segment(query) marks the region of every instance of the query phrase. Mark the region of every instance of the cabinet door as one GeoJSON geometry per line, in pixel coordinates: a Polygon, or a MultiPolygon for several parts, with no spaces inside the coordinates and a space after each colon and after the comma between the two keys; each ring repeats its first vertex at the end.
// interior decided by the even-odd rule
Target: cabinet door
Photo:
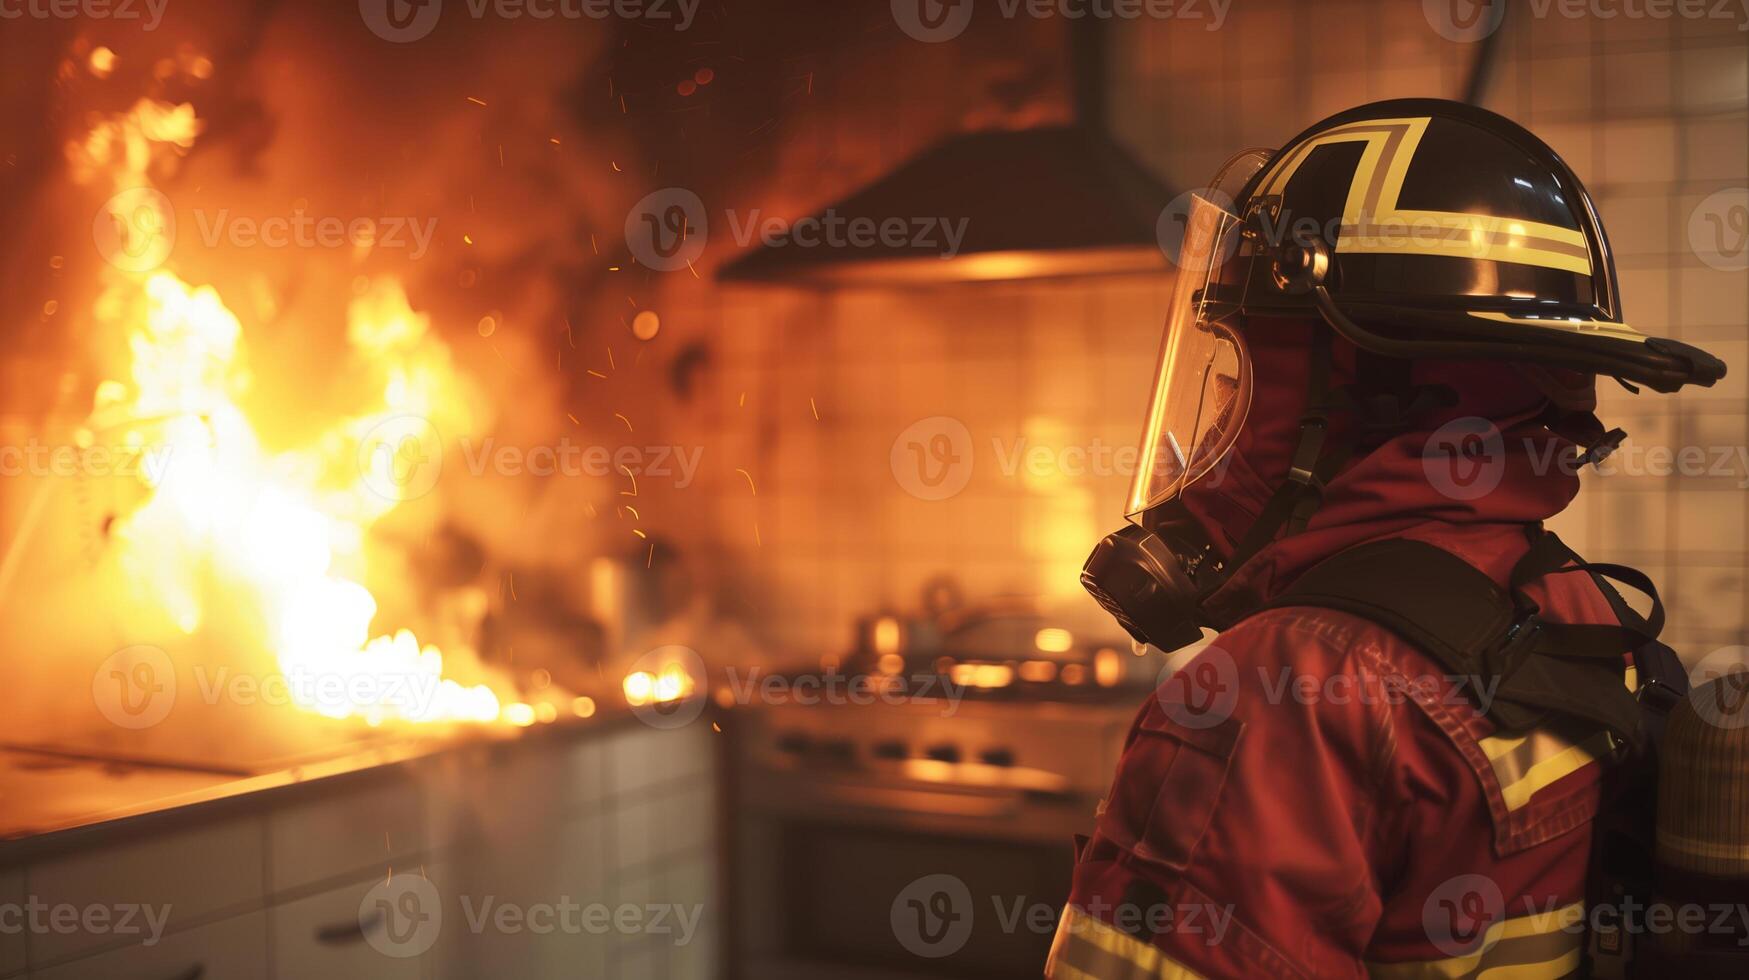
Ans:
{"type": "Polygon", "coordinates": [[[351,784],[343,789],[314,793],[307,798],[275,807],[268,815],[269,889],[274,896],[334,879],[344,879],[399,869],[426,846],[422,800],[418,782],[393,772],[368,785],[351,784]]]}
{"type": "Polygon", "coordinates": [[[266,971],[266,917],[264,912],[256,912],[164,936],[154,945],[135,945],[108,951],[51,968],[36,968],[31,975],[36,980],[193,980],[259,980],[266,971]]]}
{"type": "Polygon", "coordinates": [[[377,878],[276,906],[269,913],[273,938],[272,961],[276,978],[328,980],[419,980],[422,958],[443,930],[454,927],[445,919],[443,904],[425,878],[414,872],[397,872],[393,878],[377,878]]]}
{"type": "MultiPolygon", "coordinates": [[[[175,931],[185,922],[213,921],[260,905],[263,894],[261,822],[251,818],[197,824],[149,837],[87,848],[30,867],[27,879],[31,895],[46,906],[77,911],[83,924],[87,915],[101,912],[109,924],[132,909],[137,922],[146,911],[167,917],[169,931],[175,931]]],[[[48,929],[31,938],[31,959],[33,964],[65,962],[129,939],[112,924],[99,928],[48,929]]]]}

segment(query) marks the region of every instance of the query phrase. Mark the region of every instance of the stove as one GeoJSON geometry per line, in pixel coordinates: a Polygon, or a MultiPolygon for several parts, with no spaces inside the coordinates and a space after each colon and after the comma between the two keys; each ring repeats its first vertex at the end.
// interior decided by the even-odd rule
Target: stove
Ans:
{"type": "Polygon", "coordinates": [[[834,976],[883,980],[919,977],[1007,977],[1036,974],[1042,966],[1071,876],[1074,835],[1089,833],[1144,688],[1077,689],[1072,700],[1025,697],[1007,688],[929,702],[765,706],[740,715],[736,727],[736,802],[743,816],[733,870],[740,922],[733,956],[740,976],[766,978],[834,976]]]}

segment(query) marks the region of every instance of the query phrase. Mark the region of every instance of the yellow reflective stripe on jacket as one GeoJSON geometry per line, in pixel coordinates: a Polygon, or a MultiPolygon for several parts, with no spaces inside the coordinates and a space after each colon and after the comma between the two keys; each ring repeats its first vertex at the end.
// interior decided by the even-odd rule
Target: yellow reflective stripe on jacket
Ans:
{"type": "Polygon", "coordinates": [[[1054,980],[1204,980],[1200,975],[1169,957],[1159,948],[1125,934],[1070,905],[1061,919],[1045,969],[1045,976],[1054,980]]]}
{"type": "Polygon", "coordinates": [[[1584,917],[1584,903],[1577,903],[1551,912],[1500,921],[1491,925],[1476,952],[1442,960],[1401,963],[1367,963],[1369,976],[1377,980],[1558,980],[1579,968],[1584,940],[1584,931],[1574,928],[1584,917]]]}
{"type": "Polygon", "coordinates": [[[1552,732],[1536,731],[1525,736],[1513,737],[1490,736],[1480,740],[1480,745],[1489,760],[1498,780],[1506,807],[1509,811],[1521,808],[1540,790],[1609,754],[1611,738],[1607,732],[1600,732],[1578,743],[1571,742],[1552,732]]]}

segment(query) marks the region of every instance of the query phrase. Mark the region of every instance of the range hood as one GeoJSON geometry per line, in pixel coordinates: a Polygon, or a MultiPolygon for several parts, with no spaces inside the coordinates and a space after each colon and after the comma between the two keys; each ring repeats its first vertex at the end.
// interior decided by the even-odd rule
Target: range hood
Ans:
{"type": "Polygon", "coordinates": [[[1076,121],[1068,125],[962,133],[940,142],[859,191],[812,214],[813,228],[839,228],[841,242],[850,229],[863,228],[863,237],[852,245],[800,247],[792,241],[759,245],[726,265],[718,275],[726,281],[837,285],[987,281],[1161,271],[1169,269],[1155,226],[1173,194],[1109,134],[1104,103],[1104,30],[1089,17],[1069,30],[1076,121]],[[868,233],[884,224],[894,233],[877,236],[868,233]],[[942,222],[962,233],[951,240],[942,222]]]}

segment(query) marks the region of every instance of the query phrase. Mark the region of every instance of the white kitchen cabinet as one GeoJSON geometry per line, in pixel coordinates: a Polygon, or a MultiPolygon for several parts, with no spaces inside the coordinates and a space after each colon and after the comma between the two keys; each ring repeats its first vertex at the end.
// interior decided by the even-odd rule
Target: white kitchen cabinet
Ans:
{"type": "MultiPolygon", "coordinates": [[[[149,906],[168,915],[168,931],[175,932],[186,923],[213,919],[259,906],[263,897],[262,823],[258,817],[241,817],[169,830],[68,852],[29,867],[24,873],[28,894],[47,906],[72,908],[82,914],[89,910],[149,906]]],[[[116,934],[103,930],[47,928],[33,933],[29,947],[32,964],[61,962],[117,942],[116,934]]]]}
{"type": "Polygon", "coordinates": [[[267,937],[265,912],[258,911],[167,935],[153,946],[128,946],[85,957],[57,967],[32,971],[32,980],[185,980],[259,980],[265,969],[267,937]]]}
{"type": "MultiPolygon", "coordinates": [[[[379,879],[373,879],[277,905],[270,910],[269,919],[273,939],[270,975],[277,978],[335,980],[420,980],[425,949],[420,941],[417,924],[409,922],[403,912],[389,911],[389,918],[360,910],[379,879]]],[[[417,914],[426,916],[443,914],[428,907],[415,910],[417,914]]],[[[450,927],[450,922],[439,920],[438,929],[450,927]]]]}
{"type": "MultiPolygon", "coordinates": [[[[220,801],[209,807],[155,814],[109,833],[101,826],[43,843],[33,860],[0,855],[0,903],[37,901],[79,907],[149,904],[168,909],[166,930],[157,944],[145,947],[113,934],[81,929],[0,935],[0,980],[177,980],[198,974],[202,980],[475,980],[482,977],[583,978],[653,975],[673,980],[710,980],[718,974],[716,790],[709,720],[679,731],[654,730],[629,720],[594,731],[541,733],[515,742],[472,745],[411,762],[220,801]],[[429,882],[439,925],[429,942],[381,943],[389,924],[366,899],[379,883],[413,877],[429,882]],[[686,943],[671,931],[592,925],[576,911],[569,920],[553,917],[565,906],[636,907],[647,922],[650,906],[686,906],[697,928],[686,943]]],[[[402,938],[411,934],[403,921],[392,924],[402,938]]]]}
{"type": "Polygon", "coordinates": [[[389,772],[383,780],[361,785],[352,783],[340,791],[325,791],[270,809],[267,814],[268,886],[271,895],[282,895],[294,889],[349,876],[384,874],[391,868],[400,867],[427,851],[425,809],[419,781],[389,772]]]}

